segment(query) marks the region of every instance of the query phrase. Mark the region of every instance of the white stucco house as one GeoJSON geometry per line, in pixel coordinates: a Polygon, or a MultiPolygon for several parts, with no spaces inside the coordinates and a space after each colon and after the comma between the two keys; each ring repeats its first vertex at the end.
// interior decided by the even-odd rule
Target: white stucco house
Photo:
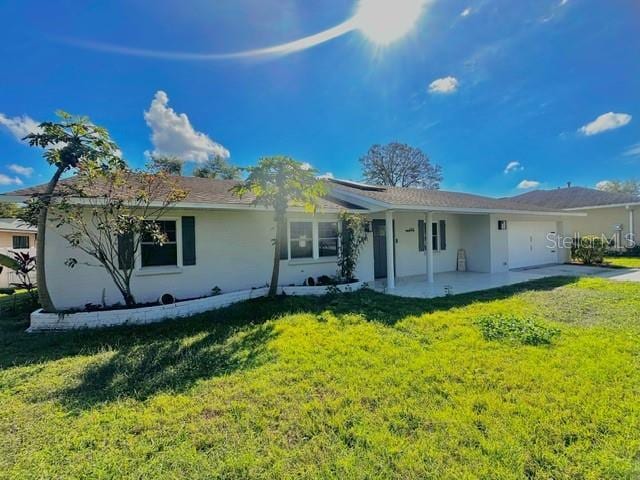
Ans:
{"type": "Polygon", "coordinates": [[[574,236],[583,236],[588,235],[605,236],[611,243],[614,248],[623,249],[632,247],[640,237],[640,221],[636,221],[635,214],[636,210],[640,211],[640,198],[633,195],[603,191],[589,188],[568,185],[567,187],[550,190],[534,190],[508,199],[514,202],[570,212],[586,212],[586,216],[567,218],[564,223],[564,231],[574,236]]]}
{"type": "MultiPolygon", "coordinates": [[[[386,280],[386,287],[393,290],[397,278],[421,275],[432,283],[436,274],[457,270],[458,250],[464,250],[467,271],[492,273],[536,265],[561,263],[568,259],[568,251],[552,246],[549,238],[564,232],[568,223],[586,215],[584,213],[530,205],[519,201],[492,198],[462,193],[405,188],[371,186],[340,180],[328,180],[329,194],[321,201],[320,210],[315,216],[292,207],[289,212],[286,244],[281,253],[280,285],[300,285],[309,277],[337,274],[338,212],[345,210],[365,215],[369,222],[368,239],[360,256],[356,275],[362,281],[386,280]]],[[[217,287],[226,292],[262,287],[269,281],[272,267],[275,226],[272,212],[253,204],[250,196],[239,198],[229,191],[236,182],[176,176],[179,186],[189,192],[187,197],[168,211],[162,225],[170,241],[162,246],[143,244],[141,253],[135,260],[135,274],[131,285],[139,302],[152,302],[167,292],[180,299],[210,295],[212,288],[217,287]]],[[[122,300],[110,278],[101,268],[89,265],[95,262],[72,249],[52,224],[46,235],[46,270],[52,298],[58,309],[78,308],[88,304],[114,304],[122,300]],[[73,270],[65,266],[65,259],[74,256],[80,261],[73,270]]],[[[24,201],[41,191],[41,186],[14,191],[0,196],[3,201],[24,201]]]]}

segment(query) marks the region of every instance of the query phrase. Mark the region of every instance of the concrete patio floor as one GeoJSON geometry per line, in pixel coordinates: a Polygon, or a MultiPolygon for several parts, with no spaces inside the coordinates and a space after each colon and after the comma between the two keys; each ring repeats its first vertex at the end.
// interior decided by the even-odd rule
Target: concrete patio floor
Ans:
{"type": "Polygon", "coordinates": [[[428,284],[424,275],[396,278],[396,289],[386,289],[386,280],[377,280],[373,286],[374,290],[397,296],[419,298],[433,298],[447,295],[447,289],[453,294],[467,293],[516,284],[533,280],[556,276],[593,276],[622,281],[633,281],[640,282],[640,269],[614,269],[573,265],[550,265],[533,268],[514,270],[500,273],[452,272],[444,272],[435,275],[434,283],[428,284]]]}

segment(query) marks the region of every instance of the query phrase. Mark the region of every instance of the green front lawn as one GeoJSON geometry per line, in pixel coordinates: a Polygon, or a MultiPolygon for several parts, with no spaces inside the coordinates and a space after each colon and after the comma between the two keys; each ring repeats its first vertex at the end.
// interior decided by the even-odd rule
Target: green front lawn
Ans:
{"type": "Polygon", "coordinates": [[[629,257],[619,256],[621,257],[615,256],[617,257],[605,257],[604,263],[613,266],[623,268],[640,268],[640,257],[629,257]]]}
{"type": "Polygon", "coordinates": [[[4,315],[0,321],[0,478],[31,478],[381,478],[540,478],[639,478],[640,469],[640,284],[610,282],[600,279],[554,278],[509,288],[433,300],[402,299],[367,291],[334,297],[257,300],[191,319],[149,326],[55,334],[25,335],[25,320],[4,315]],[[550,344],[529,345],[522,333],[550,332],[550,344]],[[499,318],[509,319],[505,329],[499,318]]]}

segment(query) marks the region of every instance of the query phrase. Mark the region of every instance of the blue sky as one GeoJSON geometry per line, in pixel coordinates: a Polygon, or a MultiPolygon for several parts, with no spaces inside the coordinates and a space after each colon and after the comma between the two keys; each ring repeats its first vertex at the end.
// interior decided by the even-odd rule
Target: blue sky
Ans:
{"type": "Polygon", "coordinates": [[[273,46],[322,32],[354,16],[358,0],[198,0],[177,2],[128,0],[97,2],[23,0],[0,3],[0,190],[5,191],[46,180],[49,173],[40,152],[21,143],[15,136],[34,127],[34,122],[52,119],[57,108],[87,116],[109,129],[131,165],[142,166],[147,151],[180,153],[188,159],[187,170],[208,156],[228,150],[232,164],[252,165],[260,155],[287,154],[340,178],[360,179],[359,159],[372,144],[398,140],[420,147],[445,171],[443,188],[493,195],[515,194],[536,186],[552,188],[567,182],[591,187],[601,180],[640,177],[640,4],[634,0],[446,0],[428,1],[411,33],[391,45],[381,48],[356,29],[323,44],[290,54],[262,57],[190,60],[130,55],[90,48],[89,44],[107,44],[125,48],[175,52],[226,53],[273,46]]]}

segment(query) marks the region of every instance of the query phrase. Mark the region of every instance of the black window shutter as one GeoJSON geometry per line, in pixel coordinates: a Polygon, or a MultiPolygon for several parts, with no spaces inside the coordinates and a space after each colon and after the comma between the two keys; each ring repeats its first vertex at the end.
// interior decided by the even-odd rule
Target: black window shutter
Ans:
{"type": "Polygon", "coordinates": [[[425,221],[423,220],[418,220],[418,248],[420,252],[424,252],[426,248],[425,239],[426,230],[425,227],[425,221]]]}
{"type": "Polygon", "coordinates": [[[439,221],[440,229],[440,250],[446,250],[446,224],[445,220],[441,220],[439,221]]]}
{"type": "Polygon", "coordinates": [[[118,235],[117,239],[118,245],[118,268],[121,270],[128,270],[133,269],[134,265],[134,257],[133,253],[134,245],[134,238],[132,233],[126,233],[128,234],[118,235]]]}
{"type": "Polygon", "coordinates": [[[182,216],[182,244],[183,266],[196,265],[196,254],[195,231],[195,217],[191,216],[182,216]]]}
{"type": "Polygon", "coordinates": [[[280,246],[280,260],[288,260],[288,247],[287,222],[284,222],[283,227],[280,232],[280,236],[279,240],[280,246]]]}

